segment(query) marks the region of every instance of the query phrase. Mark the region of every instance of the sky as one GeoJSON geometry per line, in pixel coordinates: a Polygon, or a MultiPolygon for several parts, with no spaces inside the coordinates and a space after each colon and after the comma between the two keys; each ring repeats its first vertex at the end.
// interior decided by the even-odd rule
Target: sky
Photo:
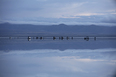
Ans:
{"type": "Polygon", "coordinates": [[[116,25],[116,0],[0,0],[0,23],[9,22],[9,23],[28,24],[58,24],[62,23],[67,24],[89,24],[106,25],[116,25]]]}
{"type": "MultiPolygon", "coordinates": [[[[112,40],[108,41],[106,40],[102,45],[101,43],[103,42],[98,42],[94,41],[94,42],[90,42],[83,40],[87,43],[82,43],[80,44],[76,42],[76,43],[71,42],[71,43],[64,43],[63,45],[69,44],[69,47],[72,43],[73,43],[72,47],[74,44],[77,49],[66,49],[61,51],[60,49],[45,49],[44,45],[48,48],[50,47],[49,43],[54,48],[52,41],[51,41],[46,44],[46,41],[42,42],[42,43],[38,40],[39,41],[35,43],[36,47],[39,49],[26,50],[20,49],[21,45],[25,47],[22,48],[26,49],[26,44],[32,45],[32,41],[27,41],[27,38],[26,40],[27,42],[23,41],[19,44],[12,39],[10,40],[2,40],[0,46],[8,50],[0,50],[0,77],[78,77],[114,77],[115,74],[116,76],[116,48],[114,45],[115,41],[114,43],[108,43],[112,40]],[[95,48],[96,44],[100,44],[101,48],[95,49],[78,49],[79,47],[83,47],[88,44],[85,48],[90,46],[95,48]],[[9,50],[13,48],[14,49],[18,48],[21,50],[9,50]],[[44,49],[40,49],[37,46],[42,46],[43,48],[44,49]],[[107,48],[102,48],[103,47],[108,46],[106,45],[110,46],[107,48]],[[11,43],[7,42],[8,41],[13,42],[11,43]]],[[[116,26],[116,0],[0,0],[0,23],[5,23],[5,22],[17,24],[35,24],[42,25],[59,24],[63,23],[69,25],[76,25],[80,24],[89,25],[93,24],[98,25],[116,26]]],[[[54,45],[58,47],[64,46],[58,46],[63,43],[60,43],[62,42],[59,42],[60,44],[54,45]]],[[[12,27],[8,29],[13,29],[12,27]]],[[[32,47],[36,48],[34,46],[34,45],[32,47]]]]}

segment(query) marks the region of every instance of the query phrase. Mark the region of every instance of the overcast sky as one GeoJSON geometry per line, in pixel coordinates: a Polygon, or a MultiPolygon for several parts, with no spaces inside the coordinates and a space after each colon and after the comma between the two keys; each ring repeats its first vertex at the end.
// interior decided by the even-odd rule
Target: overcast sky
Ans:
{"type": "Polygon", "coordinates": [[[24,23],[41,24],[57,24],[61,23],[70,24],[93,24],[91,23],[96,24],[115,24],[116,22],[116,0],[0,0],[0,22],[4,22],[19,23],[24,23]]]}

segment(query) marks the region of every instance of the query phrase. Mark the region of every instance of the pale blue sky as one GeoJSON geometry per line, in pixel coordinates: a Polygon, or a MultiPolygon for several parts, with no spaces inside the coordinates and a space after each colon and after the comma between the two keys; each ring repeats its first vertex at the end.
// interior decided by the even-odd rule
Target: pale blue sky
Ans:
{"type": "Polygon", "coordinates": [[[115,0],[1,0],[0,3],[0,22],[20,23],[38,24],[58,24],[62,23],[69,24],[103,24],[115,25],[116,21],[116,5],[115,0]]]}

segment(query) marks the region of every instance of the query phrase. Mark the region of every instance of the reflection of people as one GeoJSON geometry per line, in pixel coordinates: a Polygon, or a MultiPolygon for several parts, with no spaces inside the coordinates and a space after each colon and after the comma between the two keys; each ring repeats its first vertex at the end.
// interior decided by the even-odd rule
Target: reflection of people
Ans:
{"type": "Polygon", "coordinates": [[[9,37],[9,39],[12,39],[12,37],[9,37]]]}
{"type": "Polygon", "coordinates": [[[67,41],[69,39],[68,35],[67,37],[67,41]]]}
{"type": "Polygon", "coordinates": [[[72,38],[73,40],[73,37],[72,38]]]}
{"type": "Polygon", "coordinates": [[[28,36],[28,41],[31,41],[31,37],[28,36]]]}
{"type": "Polygon", "coordinates": [[[59,39],[63,40],[63,37],[59,37],[59,39]]]}
{"type": "Polygon", "coordinates": [[[57,38],[53,37],[53,41],[54,40],[57,38]]]}
{"type": "Polygon", "coordinates": [[[38,37],[35,38],[38,39],[38,37]]]}
{"type": "Polygon", "coordinates": [[[96,37],[94,37],[94,40],[96,40],[96,37]]]}
{"type": "Polygon", "coordinates": [[[84,40],[89,41],[89,37],[87,35],[84,39],[84,40]]]}
{"type": "Polygon", "coordinates": [[[42,39],[42,37],[39,38],[42,39]]]}
{"type": "Polygon", "coordinates": [[[63,37],[61,37],[61,40],[63,40],[63,37]]]}

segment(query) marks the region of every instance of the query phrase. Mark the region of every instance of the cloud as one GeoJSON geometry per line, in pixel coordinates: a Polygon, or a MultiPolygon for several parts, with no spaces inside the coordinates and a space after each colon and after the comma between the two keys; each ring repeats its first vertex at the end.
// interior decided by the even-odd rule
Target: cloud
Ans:
{"type": "Polygon", "coordinates": [[[43,56],[44,58],[47,54],[50,58],[50,56],[53,57],[55,56],[53,55],[54,53],[56,57],[56,55],[59,56],[69,56],[70,59],[70,56],[76,56],[74,55],[79,56],[81,57],[79,58],[83,58],[98,59],[105,57],[103,56],[99,56],[99,53],[100,54],[104,55],[102,54],[110,56],[111,54],[112,58],[116,58],[113,54],[115,54],[114,51],[115,53],[116,49],[110,48],[112,49],[94,49],[96,50],[88,49],[70,49],[62,51],[58,50],[46,49],[40,50],[42,49],[33,50],[27,51],[29,50],[25,51],[19,51],[21,50],[17,51],[11,51],[7,53],[5,52],[1,52],[1,55],[6,55],[4,56],[11,55],[18,55],[16,56],[21,55],[26,55],[24,54],[33,55],[37,55],[41,57],[43,56]],[[96,55],[92,55],[95,53],[96,53],[96,55]],[[96,56],[97,54],[98,56],[96,56]],[[76,55],[77,54],[79,55],[76,55]],[[81,55],[82,54],[84,55],[81,55]]]}
{"type": "MultiPolygon", "coordinates": [[[[36,0],[34,1],[28,0],[28,2],[27,4],[27,0],[25,1],[20,0],[20,1],[18,0],[18,2],[16,1],[10,0],[12,1],[7,4],[7,0],[3,1],[5,2],[1,2],[5,5],[2,5],[1,9],[5,9],[9,12],[8,15],[12,14],[13,13],[15,17],[15,12],[18,17],[18,15],[21,16],[22,14],[22,17],[24,12],[24,15],[28,17],[28,16],[32,17],[30,16],[34,16],[41,17],[39,16],[46,17],[56,17],[58,18],[62,16],[63,15],[74,15],[80,13],[80,14],[83,13],[88,13],[86,12],[91,13],[102,12],[103,9],[103,11],[107,9],[105,7],[101,7],[103,2],[102,1],[100,2],[101,1],[93,2],[95,1],[89,2],[92,0],[85,2],[84,0],[82,1],[74,1],[76,0],[72,1],[62,1],[58,0],[60,1],[54,0],[56,1],[50,0],[49,1],[42,3],[44,2],[37,2],[36,0]],[[99,7],[97,3],[101,4],[99,5],[99,7]],[[42,8],[40,11],[39,8],[42,8]],[[26,13],[29,14],[29,15],[26,15],[26,13]],[[32,10],[33,8],[34,10],[34,11],[32,10]],[[8,6],[5,6],[6,5],[8,6]]],[[[104,5],[106,6],[105,3],[104,5]]]]}
{"type": "MultiPolygon", "coordinates": [[[[104,19],[103,17],[106,16],[108,16],[116,13],[115,9],[115,5],[111,5],[114,3],[112,1],[108,0],[99,0],[95,1],[91,0],[85,1],[87,0],[72,0],[74,1],[66,0],[34,0],[24,0],[26,1],[20,0],[2,0],[0,3],[0,10],[1,12],[0,17],[1,21],[6,22],[8,21],[16,23],[18,22],[21,23],[28,23],[32,24],[36,23],[41,24],[39,23],[44,24],[44,23],[48,24],[52,23],[57,24],[58,23],[73,24],[83,24],[81,23],[87,24],[88,22],[92,24],[95,23],[93,24],[100,22],[101,18],[104,19]],[[87,16],[91,17],[84,19],[80,19],[84,17],[81,16],[87,16]],[[50,22],[46,22],[49,20],[45,20],[48,18],[53,19],[50,22]],[[57,21],[56,20],[61,18],[65,18],[65,19],[57,21]],[[76,21],[74,20],[76,19],[71,19],[73,18],[81,18],[76,21]],[[96,18],[97,17],[98,19],[90,19],[90,18],[92,17],[96,18]],[[67,21],[66,17],[67,18],[68,18],[72,21],[67,21]],[[30,19],[31,19],[33,20],[28,21],[30,19]],[[33,19],[35,19],[36,19],[34,22],[33,19]],[[42,19],[40,22],[41,17],[42,19]],[[57,19],[54,20],[54,18],[55,18],[57,19]],[[63,22],[66,21],[68,22],[63,22]],[[53,23],[55,22],[57,23],[53,23]],[[13,21],[14,20],[16,21],[13,21]]],[[[101,23],[103,23],[102,21],[101,23]]]]}
{"type": "Polygon", "coordinates": [[[104,17],[103,22],[108,23],[116,23],[116,14],[112,15],[111,15],[104,17]]]}

